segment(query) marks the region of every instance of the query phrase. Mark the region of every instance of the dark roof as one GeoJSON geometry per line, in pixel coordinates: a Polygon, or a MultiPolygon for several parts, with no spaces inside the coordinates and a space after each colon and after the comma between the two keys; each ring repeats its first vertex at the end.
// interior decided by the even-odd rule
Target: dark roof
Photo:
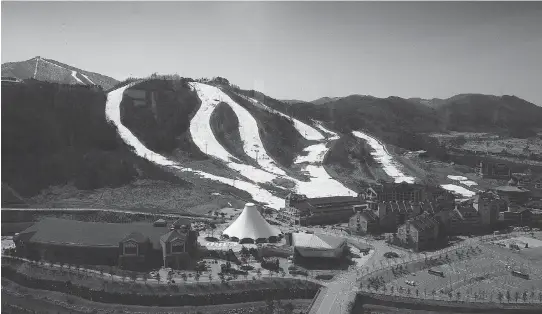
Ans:
{"type": "Polygon", "coordinates": [[[170,231],[165,227],[156,227],[151,223],[145,223],[141,222],[133,223],[115,223],[87,222],[72,220],[53,218],[45,218],[20,233],[21,238],[31,242],[60,244],[64,245],[83,246],[117,247],[121,241],[131,238],[139,242],[150,241],[155,249],[160,249],[160,237],[170,231]],[[28,234],[32,234],[29,238],[28,234]]]}
{"type": "Polygon", "coordinates": [[[493,189],[497,191],[507,192],[511,192],[524,193],[529,192],[528,190],[524,189],[514,186],[500,186],[493,189]]]}
{"type": "Polygon", "coordinates": [[[478,211],[472,206],[472,203],[467,203],[467,202],[464,204],[460,204],[457,206],[457,210],[461,215],[463,217],[476,216],[478,215],[478,211]]]}
{"type": "Polygon", "coordinates": [[[419,230],[425,230],[431,228],[432,228],[438,225],[438,222],[431,214],[427,213],[423,213],[406,221],[409,223],[415,228],[419,230]]]}
{"type": "Polygon", "coordinates": [[[364,211],[358,212],[354,215],[357,216],[362,217],[369,222],[373,222],[378,221],[378,217],[375,213],[370,210],[366,210],[364,211]]]}
{"type": "Polygon", "coordinates": [[[322,206],[327,206],[344,203],[353,203],[360,204],[362,203],[360,199],[356,197],[350,196],[332,196],[332,197],[310,198],[309,197],[306,201],[308,202],[313,206],[317,207],[322,206]]]}
{"type": "Polygon", "coordinates": [[[191,220],[188,218],[179,218],[171,225],[176,226],[187,226],[191,224],[191,220]]]}
{"type": "Polygon", "coordinates": [[[408,192],[421,189],[423,186],[419,184],[411,184],[404,182],[400,182],[402,183],[385,183],[373,186],[372,187],[375,192],[379,192],[392,190],[401,191],[408,191],[408,192]]]}
{"type": "Polygon", "coordinates": [[[180,231],[181,230],[175,229],[165,234],[160,237],[160,241],[165,242],[174,241],[172,240],[180,239],[183,241],[187,238],[187,234],[180,231]]]}
{"type": "Polygon", "coordinates": [[[330,197],[308,198],[297,200],[291,200],[291,206],[296,208],[301,211],[305,211],[310,210],[312,211],[320,209],[325,209],[337,206],[348,206],[361,205],[365,202],[357,197],[349,196],[334,196],[330,197]]]}

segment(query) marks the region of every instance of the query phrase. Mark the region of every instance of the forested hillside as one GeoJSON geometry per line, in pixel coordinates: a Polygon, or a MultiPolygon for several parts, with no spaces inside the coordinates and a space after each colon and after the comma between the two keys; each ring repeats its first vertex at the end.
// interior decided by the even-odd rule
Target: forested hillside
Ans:
{"type": "Polygon", "coordinates": [[[2,181],[7,183],[22,195],[29,196],[50,185],[74,182],[77,187],[87,189],[105,186],[117,186],[130,181],[137,174],[133,166],[127,160],[129,153],[118,143],[115,129],[105,121],[105,107],[106,95],[101,89],[85,86],[64,85],[28,80],[23,84],[2,86],[2,181]]]}

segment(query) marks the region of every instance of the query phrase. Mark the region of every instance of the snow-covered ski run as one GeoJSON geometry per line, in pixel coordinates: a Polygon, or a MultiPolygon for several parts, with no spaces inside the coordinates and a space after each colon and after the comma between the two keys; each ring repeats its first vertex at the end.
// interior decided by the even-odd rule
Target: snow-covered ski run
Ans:
{"type": "Polygon", "coordinates": [[[243,176],[251,178],[259,182],[268,182],[280,176],[286,176],[286,172],[284,172],[266,152],[260,137],[256,120],[249,112],[234,101],[227,95],[217,87],[201,83],[193,82],[191,84],[198,94],[201,101],[200,108],[190,123],[190,133],[195,143],[200,149],[205,148],[206,154],[220,159],[228,163],[228,166],[240,172],[243,176]],[[228,153],[216,139],[211,128],[210,121],[211,116],[217,105],[222,102],[228,104],[235,113],[239,122],[239,134],[243,143],[243,149],[246,154],[257,162],[261,169],[248,165],[231,161],[236,159],[228,153]]]}
{"type": "Polygon", "coordinates": [[[77,76],[77,72],[72,70],[71,73],[72,77],[78,82],[76,83],[84,84],[77,76]]]}
{"type": "Polygon", "coordinates": [[[374,151],[370,153],[375,159],[375,160],[381,164],[385,173],[389,176],[394,179],[396,183],[405,182],[410,183],[414,183],[415,178],[410,176],[405,175],[398,167],[391,156],[383,145],[376,139],[362,132],[358,131],[353,131],[352,134],[357,137],[365,140],[371,147],[374,151]]]}
{"type": "Polygon", "coordinates": [[[88,78],[88,76],[82,73],[80,73],[90,84],[95,85],[95,83],[93,81],[88,78]]]}
{"type": "MultiPolygon", "coordinates": [[[[352,134],[357,137],[366,140],[374,151],[370,153],[375,159],[378,162],[382,165],[384,171],[398,183],[403,182],[412,183],[416,182],[414,177],[405,175],[398,167],[399,167],[391,155],[387,150],[384,145],[374,138],[360,131],[353,131],[352,134]]],[[[446,190],[462,195],[467,198],[474,196],[475,192],[458,185],[452,184],[445,184],[440,186],[446,190]]],[[[469,184],[474,185],[477,184],[472,181],[464,181],[469,184]]],[[[457,179],[458,177],[450,176],[457,179]]]]}
{"type": "Polygon", "coordinates": [[[275,110],[261,103],[257,100],[253,98],[245,96],[240,96],[249,100],[255,105],[268,111],[274,114],[277,114],[292,120],[294,126],[303,137],[308,140],[323,140],[326,138],[322,134],[309,125],[298,120],[290,117],[282,112],[275,110]]]}
{"type": "Polygon", "coordinates": [[[110,92],[108,95],[106,106],[106,117],[108,121],[116,126],[118,133],[124,142],[133,148],[135,153],[139,156],[144,158],[158,165],[173,168],[181,172],[189,172],[200,176],[204,178],[216,181],[233,186],[250,193],[253,199],[260,202],[265,203],[270,207],[278,210],[283,207],[284,201],[253,183],[241,180],[235,180],[210,174],[202,171],[196,170],[190,168],[182,167],[177,163],[165,157],[150,150],[143,145],[132,132],[121,123],[120,106],[123,96],[125,90],[130,87],[141,82],[135,82],[110,92]]]}
{"type": "MultiPolygon", "coordinates": [[[[332,178],[327,173],[322,164],[327,149],[324,144],[312,145],[304,149],[310,153],[302,161],[310,164],[304,166],[304,170],[310,174],[309,182],[299,180],[290,176],[280,168],[276,164],[266,152],[260,137],[256,120],[247,110],[235,102],[219,88],[206,84],[193,82],[192,85],[202,102],[199,110],[192,119],[190,128],[192,137],[195,143],[200,149],[210,155],[227,162],[228,167],[238,170],[241,174],[254,180],[265,180],[270,183],[275,178],[284,177],[296,184],[296,192],[311,197],[356,195],[356,193],[332,178]],[[255,167],[249,165],[231,162],[233,158],[220,144],[214,137],[211,129],[209,120],[213,110],[221,102],[228,104],[238,117],[240,134],[245,153],[256,160],[258,165],[268,173],[262,175],[262,171],[254,172],[255,167]],[[269,177],[274,174],[274,178],[269,177]]],[[[302,126],[298,131],[302,135],[308,134],[312,138],[320,132],[298,120],[294,119],[294,126],[302,126]]],[[[251,98],[252,102],[262,107],[266,106],[251,98]]],[[[317,138],[324,139],[321,133],[317,138]]]]}

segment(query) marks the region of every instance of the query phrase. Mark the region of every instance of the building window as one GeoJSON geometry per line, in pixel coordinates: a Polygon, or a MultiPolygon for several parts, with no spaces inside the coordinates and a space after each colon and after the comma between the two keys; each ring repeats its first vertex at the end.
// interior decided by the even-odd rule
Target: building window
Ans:
{"type": "Polygon", "coordinates": [[[178,241],[177,242],[173,242],[171,245],[171,249],[172,253],[180,253],[184,251],[184,246],[182,242],[178,241]]]}
{"type": "Polygon", "coordinates": [[[138,247],[136,242],[130,241],[129,242],[125,242],[123,248],[124,252],[122,253],[125,255],[137,255],[138,253],[138,247]]]}

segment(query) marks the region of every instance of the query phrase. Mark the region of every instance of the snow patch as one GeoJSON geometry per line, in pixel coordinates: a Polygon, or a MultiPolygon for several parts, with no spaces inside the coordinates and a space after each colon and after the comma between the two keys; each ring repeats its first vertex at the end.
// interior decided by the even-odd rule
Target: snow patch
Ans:
{"type": "Polygon", "coordinates": [[[82,73],[79,73],[89,82],[91,83],[89,84],[96,85],[93,81],[88,78],[89,77],[82,73]]]}
{"type": "Polygon", "coordinates": [[[449,191],[463,195],[465,197],[469,198],[474,196],[475,194],[474,192],[467,189],[463,187],[457,185],[451,184],[444,184],[446,185],[441,185],[441,187],[449,191]]]}
{"type": "Polygon", "coordinates": [[[359,131],[353,131],[352,134],[357,137],[366,140],[373,150],[375,151],[370,153],[375,159],[377,161],[383,166],[383,170],[398,183],[405,182],[410,183],[414,183],[415,177],[407,176],[399,170],[399,165],[396,164],[391,156],[383,145],[379,141],[374,138],[359,131]]]}
{"type": "Polygon", "coordinates": [[[462,176],[458,176],[448,175],[447,177],[452,180],[459,181],[467,180],[469,178],[462,176]]]}
{"type": "Polygon", "coordinates": [[[471,186],[477,185],[476,181],[468,180],[468,178],[463,176],[458,176],[448,175],[447,177],[452,180],[457,181],[461,184],[465,185],[470,187],[471,186]]]}
{"type": "Polygon", "coordinates": [[[78,83],[83,84],[84,84],[77,76],[77,72],[72,70],[71,73],[72,77],[77,80],[78,83]]]}

